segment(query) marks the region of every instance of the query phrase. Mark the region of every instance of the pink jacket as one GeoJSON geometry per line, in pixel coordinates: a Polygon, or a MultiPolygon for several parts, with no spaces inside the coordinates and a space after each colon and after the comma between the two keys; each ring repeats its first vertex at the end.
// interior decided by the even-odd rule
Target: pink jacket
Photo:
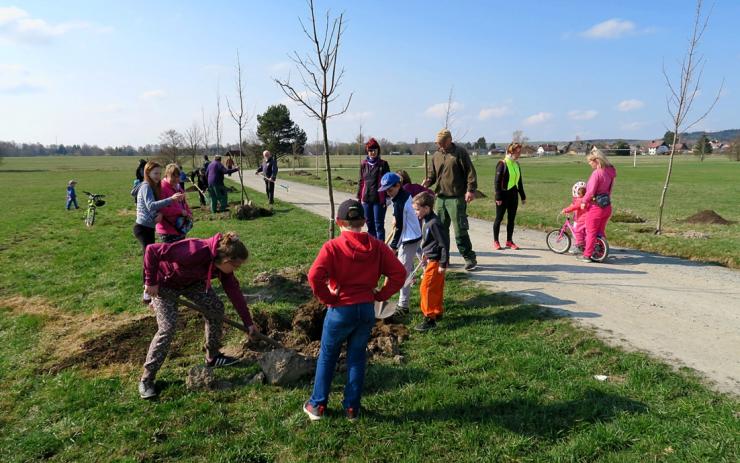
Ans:
{"type": "Polygon", "coordinates": [[[581,200],[582,203],[587,205],[592,202],[595,196],[601,194],[607,194],[611,196],[613,182],[616,177],[616,169],[612,166],[601,168],[594,169],[587,183],[585,196],[581,200]]]}
{"type": "MultiPolygon", "coordinates": [[[[185,210],[192,217],[192,212],[184,199],[182,202],[173,201],[170,205],[159,210],[163,217],[161,221],[156,226],[156,233],[161,234],[180,235],[174,225],[178,217],[182,216],[182,211],[185,210]]],[[[183,192],[179,184],[171,185],[166,179],[161,181],[161,188],[160,199],[168,198],[177,192],[183,192]]]]}
{"type": "Polygon", "coordinates": [[[144,265],[145,285],[150,286],[158,285],[175,289],[181,289],[199,282],[205,282],[206,292],[211,286],[211,278],[218,278],[224,290],[246,327],[253,324],[247,304],[237,279],[233,273],[227,274],[221,272],[214,265],[221,234],[217,234],[207,239],[187,239],[172,243],[157,243],[147,246],[144,258],[144,265]]]}
{"type": "Polygon", "coordinates": [[[572,204],[563,210],[567,213],[574,212],[574,222],[579,223],[583,223],[585,219],[587,212],[591,205],[590,203],[587,203],[585,208],[581,210],[582,198],[580,197],[573,197],[572,204]]]}

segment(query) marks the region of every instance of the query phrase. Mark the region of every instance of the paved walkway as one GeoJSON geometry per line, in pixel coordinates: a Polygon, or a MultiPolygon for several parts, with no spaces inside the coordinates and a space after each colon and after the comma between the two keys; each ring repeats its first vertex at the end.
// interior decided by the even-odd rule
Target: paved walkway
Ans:
{"type": "MultiPolygon", "coordinates": [[[[675,365],[685,365],[702,372],[718,390],[740,394],[740,271],[627,249],[614,249],[607,264],[578,263],[572,256],[554,254],[547,249],[543,232],[519,229],[515,230],[515,241],[523,248],[518,251],[491,251],[492,222],[470,219],[471,239],[478,256],[479,268],[470,277],[497,292],[507,292],[550,308],[587,326],[596,328],[600,336],[609,342],[629,348],[648,352],[675,365]]],[[[306,185],[279,178],[277,183],[286,185],[288,190],[276,185],[275,194],[277,198],[329,219],[328,193],[323,188],[306,185]]],[[[246,184],[259,191],[264,191],[264,181],[250,171],[245,171],[246,184]]],[[[462,258],[453,251],[453,270],[461,270],[462,258]]],[[[346,193],[335,192],[336,205],[351,196],[346,193]]]]}

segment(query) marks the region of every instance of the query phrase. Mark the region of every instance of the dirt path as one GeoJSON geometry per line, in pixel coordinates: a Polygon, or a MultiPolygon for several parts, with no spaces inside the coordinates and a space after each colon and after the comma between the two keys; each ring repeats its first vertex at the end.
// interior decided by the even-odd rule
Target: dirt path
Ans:
{"type": "MultiPolygon", "coordinates": [[[[478,255],[479,270],[471,273],[472,278],[496,291],[505,291],[553,309],[597,330],[600,336],[610,342],[629,348],[648,352],[675,365],[684,365],[702,372],[718,390],[740,394],[740,271],[621,248],[613,249],[608,264],[590,264],[577,262],[572,256],[554,254],[546,248],[543,232],[517,229],[514,240],[523,248],[518,251],[491,251],[492,222],[470,219],[471,240],[478,255]]],[[[328,198],[324,189],[293,182],[280,178],[278,183],[288,185],[289,191],[279,187],[275,188],[276,197],[327,218],[329,214],[328,198]]],[[[246,171],[245,178],[250,187],[264,191],[263,180],[246,171]]],[[[461,270],[461,258],[453,252],[453,269],[461,270]]],[[[350,195],[338,191],[335,198],[337,205],[350,195]]]]}

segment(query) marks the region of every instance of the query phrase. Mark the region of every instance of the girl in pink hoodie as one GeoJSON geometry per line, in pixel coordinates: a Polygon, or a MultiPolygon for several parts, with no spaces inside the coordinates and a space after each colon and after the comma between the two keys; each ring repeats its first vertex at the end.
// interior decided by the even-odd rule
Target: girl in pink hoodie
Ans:
{"type": "Polygon", "coordinates": [[[585,220],[586,228],[586,245],[582,256],[578,259],[583,262],[594,262],[591,258],[595,248],[597,236],[605,236],[605,228],[612,213],[611,194],[613,183],[616,176],[616,169],[601,151],[597,150],[589,155],[587,159],[593,171],[586,185],[586,192],[581,201],[581,210],[588,209],[585,220]]]}
{"type": "Polygon", "coordinates": [[[581,209],[582,198],[585,196],[586,188],[586,183],[582,181],[577,181],[572,188],[572,203],[561,211],[562,214],[567,214],[572,212],[574,214],[573,221],[573,228],[575,244],[568,253],[575,254],[584,251],[586,234],[585,221],[586,214],[588,209],[581,209]]]}
{"type": "MultiPolygon", "coordinates": [[[[192,219],[192,213],[185,199],[179,201],[173,201],[167,206],[159,210],[162,215],[162,220],[156,226],[156,233],[159,235],[162,242],[169,243],[181,240],[187,235],[177,228],[178,219],[185,217],[192,219]]],[[[178,192],[184,194],[184,190],[180,187],[180,169],[176,164],[172,163],[166,166],[164,176],[161,182],[161,198],[168,198],[178,192]]]]}

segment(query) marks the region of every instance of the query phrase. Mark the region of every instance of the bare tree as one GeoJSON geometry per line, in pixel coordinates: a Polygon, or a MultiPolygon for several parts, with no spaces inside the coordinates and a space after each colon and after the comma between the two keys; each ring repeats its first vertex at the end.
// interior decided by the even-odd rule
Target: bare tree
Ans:
{"type": "Polygon", "coordinates": [[[286,80],[273,79],[286,95],[293,101],[303,106],[308,116],[319,120],[322,126],[327,177],[330,205],[330,218],[329,237],[334,237],[335,227],[334,221],[335,209],[331,170],[329,141],[327,129],[327,119],[346,113],[353,95],[351,92],[346,103],[340,111],[331,113],[328,106],[339,98],[337,91],[344,75],[344,68],[338,66],[338,58],[341,41],[345,26],[343,14],[331,19],[328,10],[325,15],[325,24],[322,31],[317,30],[317,22],[313,0],[308,0],[311,21],[310,30],[299,17],[300,24],[304,33],[311,43],[312,54],[303,56],[294,51],[291,58],[296,65],[304,91],[300,91],[290,81],[290,75],[286,80]]]}
{"type": "Polygon", "coordinates": [[[221,118],[222,114],[221,108],[221,104],[220,85],[217,86],[216,103],[216,112],[214,116],[214,129],[216,141],[216,154],[220,154],[220,150],[222,135],[222,130],[223,130],[221,118]]]}
{"type": "MultiPolygon", "coordinates": [[[[202,131],[202,136],[204,148],[204,154],[208,154],[209,150],[211,129],[211,125],[206,120],[204,109],[205,108],[201,107],[202,131]]],[[[192,169],[196,169],[195,161],[192,169]]]]}
{"type": "Polygon", "coordinates": [[[226,99],[227,103],[227,107],[231,116],[238,128],[239,142],[238,148],[239,152],[238,157],[238,168],[237,172],[241,188],[241,205],[245,204],[245,198],[249,201],[244,185],[241,167],[243,164],[243,133],[250,119],[249,115],[245,109],[244,104],[244,84],[242,76],[239,53],[237,49],[236,78],[236,87],[239,103],[238,109],[233,108],[228,98],[226,99]]]}
{"type": "Polygon", "coordinates": [[[515,143],[519,143],[523,145],[524,145],[528,142],[529,138],[525,136],[523,131],[521,130],[517,130],[512,133],[512,142],[515,143]]]}
{"type": "Polygon", "coordinates": [[[192,161],[193,169],[195,169],[196,163],[196,159],[198,152],[198,148],[200,145],[202,134],[198,123],[194,121],[191,127],[185,131],[185,141],[187,149],[191,155],[192,161]]]}
{"type": "Polygon", "coordinates": [[[678,83],[673,83],[664,66],[663,73],[669,91],[669,95],[666,99],[667,108],[672,120],[673,142],[670,149],[667,173],[660,199],[657,224],[655,234],[660,234],[662,230],[662,218],[666,195],[670,182],[674,156],[678,142],[679,134],[688,130],[706,117],[717,104],[724,85],[723,81],[713,101],[701,115],[693,119],[688,119],[696,96],[698,95],[705,62],[704,58],[698,54],[697,48],[707,27],[710,15],[703,15],[702,10],[703,0],[697,0],[692,31],[686,51],[681,62],[681,71],[678,83]]]}
{"type": "Polygon", "coordinates": [[[159,137],[160,141],[160,152],[163,157],[167,159],[168,162],[177,163],[178,159],[177,159],[184,142],[183,136],[180,133],[173,129],[169,129],[161,133],[159,137]]]}

